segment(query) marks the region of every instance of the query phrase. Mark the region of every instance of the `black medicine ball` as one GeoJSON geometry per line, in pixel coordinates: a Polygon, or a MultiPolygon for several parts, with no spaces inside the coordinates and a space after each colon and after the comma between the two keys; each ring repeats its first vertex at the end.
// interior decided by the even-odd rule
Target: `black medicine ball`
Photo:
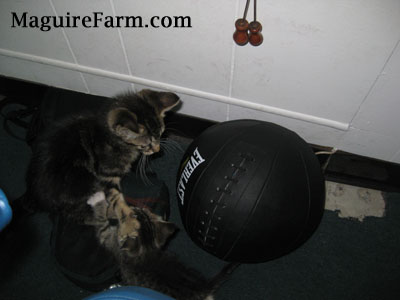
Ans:
{"type": "Polygon", "coordinates": [[[201,248],[220,259],[245,263],[258,263],[277,258],[294,250],[307,240],[313,233],[320,222],[323,213],[325,201],[325,185],[319,162],[308,144],[295,133],[281,126],[271,123],[253,120],[237,120],[218,124],[207,129],[190,144],[182,160],[177,180],[177,194],[182,221],[189,236],[201,248]]]}

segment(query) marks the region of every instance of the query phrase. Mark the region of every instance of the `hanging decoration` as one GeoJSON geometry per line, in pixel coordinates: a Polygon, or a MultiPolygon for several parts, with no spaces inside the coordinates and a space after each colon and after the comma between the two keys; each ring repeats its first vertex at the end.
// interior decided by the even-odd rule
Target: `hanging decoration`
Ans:
{"type": "Polygon", "coordinates": [[[251,45],[255,46],[259,46],[263,41],[263,37],[261,33],[262,29],[261,23],[257,21],[257,2],[258,1],[254,0],[254,20],[249,24],[246,19],[249,6],[251,0],[247,0],[243,16],[244,17],[236,20],[235,25],[236,30],[233,36],[234,41],[239,45],[244,47],[249,41],[251,45]]]}

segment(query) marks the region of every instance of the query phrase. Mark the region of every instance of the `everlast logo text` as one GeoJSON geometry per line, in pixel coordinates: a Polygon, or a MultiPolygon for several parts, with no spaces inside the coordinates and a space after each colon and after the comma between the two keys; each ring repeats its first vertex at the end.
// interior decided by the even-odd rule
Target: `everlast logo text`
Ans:
{"type": "Polygon", "coordinates": [[[196,148],[191,156],[188,160],[184,168],[179,181],[177,189],[177,193],[182,205],[184,204],[185,186],[193,172],[199,165],[205,161],[201,156],[198,150],[198,148],[196,148]]]}

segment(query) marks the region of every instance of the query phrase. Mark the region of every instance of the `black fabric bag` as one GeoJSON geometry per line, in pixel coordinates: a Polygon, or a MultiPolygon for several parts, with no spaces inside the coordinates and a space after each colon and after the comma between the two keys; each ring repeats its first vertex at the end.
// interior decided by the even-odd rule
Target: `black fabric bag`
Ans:
{"type": "Polygon", "coordinates": [[[91,226],[72,224],[65,221],[60,215],[52,216],[53,226],[50,242],[52,256],[55,264],[62,273],[70,280],[82,288],[92,291],[100,291],[119,281],[119,270],[116,262],[112,255],[103,248],[99,247],[95,235],[94,228],[91,226]]]}
{"type": "MultiPolygon", "coordinates": [[[[95,236],[94,228],[90,226],[74,224],[69,223],[58,215],[52,215],[53,227],[50,242],[51,250],[56,266],[70,280],[82,288],[92,291],[98,291],[108,288],[111,284],[119,282],[119,268],[113,256],[100,246],[95,236]]],[[[19,104],[18,110],[7,111],[7,130],[11,135],[21,139],[25,139],[29,145],[33,144],[37,135],[60,119],[72,114],[90,110],[95,110],[108,99],[104,97],[89,95],[76,92],[51,88],[47,88],[41,100],[32,102],[23,103],[19,99],[11,98],[1,104],[0,110],[12,104],[19,104]],[[26,130],[25,138],[17,135],[12,130],[9,122],[26,130]]],[[[122,190],[128,204],[148,208],[158,215],[168,218],[169,214],[169,194],[166,186],[162,181],[158,180],[155,174],[146,174],[152,185],[146,185],[133,171],[122,180],[122,190]]]]}

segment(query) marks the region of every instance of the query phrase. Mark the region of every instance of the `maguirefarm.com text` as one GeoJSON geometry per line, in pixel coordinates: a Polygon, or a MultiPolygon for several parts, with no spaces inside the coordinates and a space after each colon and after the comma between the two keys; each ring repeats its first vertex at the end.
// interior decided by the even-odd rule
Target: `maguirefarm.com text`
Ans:
{"type": "Polygon", "coordinates": [[[192,28],[191,17],[189,16],[153,16],[146,20],[140,16],[115,16],[105,15],[101,12],[94,12],[89,15],[81,16],[72,15],[68,12],[62,16],[39,16],[31,15],[27,12],[19,13],[11,12],[12,21],[11,26],[13,28],[36,28],[42,31],[49,31],[55,28],[150,28],[192,28]]]}

